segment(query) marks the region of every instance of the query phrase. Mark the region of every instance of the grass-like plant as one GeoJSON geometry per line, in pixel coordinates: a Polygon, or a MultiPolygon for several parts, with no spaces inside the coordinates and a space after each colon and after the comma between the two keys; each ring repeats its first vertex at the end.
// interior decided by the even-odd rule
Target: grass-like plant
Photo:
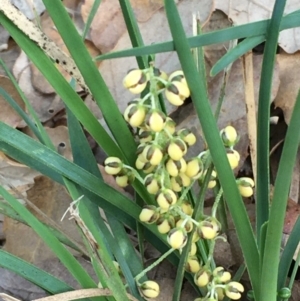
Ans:
{"type": "MultiPolygon", "coordinates": [[[[96,295],[83,295],[101,300],[139,300],[156,297],[160,290],[155,282],[147,279],[146,272],[166,257],[178,268],[173,293],[173,301],[179,300],[183,278],[187,278],[199,294],[199,300],[218,300],[239,299],[244,289],[239,282],[242,273],[237,273],[233,281],[230,274],[220,267],[216,267],[211,254],[221,229],[215,213],[222,195],[234,222],[252,287],[248,294],[249,300],[262,301],[288,300],[293,283],[293,278],[286,289],[287,274],[296,248],[299,242],[300,223],[299,218],[280,257],[280,248],[284,217],[293,168],[300,139],[300,93],[297,98],[286,136],[275,185],[272,202],[270,198],[269,177],[269,108],[272,79],[279,31],[300,25],[299,10],[282,18],[286,0],[276,1],[271,19],[187,38],[174,1],[165,0],[165,10],[173,40],[165,43],[144,46],[129,0],[119,0],[133,48],[100,56],[101,60],[129,56],[136,56],[139,69],[129,73],[124,80],[124,85],[134,93],[143,95],[126,109],[124,119],[103,79],[61,2],[57,0],[43,0],[46,8],[69,51],[71,59],[66,62],[77,70],[73,77],[91,94],[101,111],[114,139],[104,129],[85,105],[70,83],[61,75],[55,65],[61,54],[44,49],[34,35],[26,33],[22,27],[8,12],[9,5],[7,0],[0,2],[0,22],[49,82],[66,105],[69,132],[74,160],[70,162],[57,153],[44,129],[24,95],[20,92],[30,114],[25,113],[1,87],[0,93],[22,117],[38,138],[39,142],[0,122],[0,150],[17,160],[37,170],[66,187],[74,201],[70,206],[70,212],[77,222],[99,282],[95,283],[64,245],[76,248],[63,233],[59,233],[42,223],[1,186],[0,193],[9,204],[0,203],[0,211],[27,224],[35,230],[67,268],[83,289],[93,289],[100,287],[96,295]],[[208,97],[205,74],[196,64],[190,49],[197,47],[201,57],[201,47],[240,38],[245,39],[219,60],[211,70],[213,76],[262,41],[266,42],[262,67],[259,97],[257,135],[256,230],[252,229],[241,195],[251,193],[254,182],[248,179],[236,181],[232,169],[238,159],[233,148],[237,141],[235,129],[228,127],[222,130],[220,134],[208,97]],[[194,138],[189,131],[176,131],[174,124],[165,114],[163,95],[173,104],[180,105],[190,95],[197,113],[208,148],[197,157],[186,162],[183,158],[186,146],[193,143],[194,138]],[[130,182],[135,190],[135,202],[105,183],[84,135],[82,127],[86,129],[108,156],[105,168],[107,172],[116,176],[117,183],[123,186],[130,182]],[[126,233],[125,226],[137,232],[140,253],[145,239],[164,255],[145,271],[143,264],[126,233]],[[157,69],[150,59],[152,54],[176,50],[183,71],[167,77],[157,69]],[[212,216],[203,215],[203,203],[206,189],[215,184],[217,188],[212,216]],[[201,189],[198,197],[190,188],[201,179],[201,189]],[[138,129],[138,145],[126,122],[138,129]],[[107,218],[107,224],[102,220],[98,208],[103,208],[107,218]]],[[[0,250],[0,266],[13,270],[53,295],[74,290],[65,283],[12,255],[0,250]]],[[[85,33],[101,1],[95,1],[85,33]]],[[[17,84],[1,60],[3,67],[18,89],[17,84]]]]}

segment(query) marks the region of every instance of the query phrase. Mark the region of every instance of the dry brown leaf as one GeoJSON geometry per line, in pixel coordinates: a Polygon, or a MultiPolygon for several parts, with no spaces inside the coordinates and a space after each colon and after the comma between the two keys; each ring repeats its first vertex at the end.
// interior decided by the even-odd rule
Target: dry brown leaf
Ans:
{"type": "Polygon", "coordinates": [[[25,53],[22,51],[14,66],[13,71],[14,76],[17,78],[20,87],[27,98],[33,107],[37,114],[41,122],[44,122],[50,119],[60,111],[64,108],[64,106],[60,98],[56,95],[54,93],[50,94],[42,94],[38,91],[33,88],[31,81],[31,74],[30,63],[25,53]]]}
{"type": "MultiPolygon", "coordinates": [[[[68,208],[72,200],[66,191],[64,187],[43,176],[35,179],[35,184],[31,189],[27,191],[27,198],[36,206],[61,227],[64,231],[66,233],[76,241],[80,243],[81,239],[73,220],[64,219],[62,222],[61,218],[68,208]]],[[[50,250],[31,228],[19,222],[14,221],[8,218],[5,218],[4,223],[4,230],[6,237],[6,242],[3,249],[30,262],[40,267],[45,260],[53,257],[53,253],[50,250]]]]}
{"type": "MultiPolygon", "coordinates": [[[[1,94],[0,97],[0,108],[1,106],[0,115],[0,121],[1,121],[9,125],[14,128],[17,127],[24,126],[24,122],[23,122],[21,117],[16,112],[9,104],[4,98],[1,94]]],[[[24,111],[25,107],[25,106],[23,101],[18,92],[15,88],[13,84],[10,79],[4,76],[0,76],[0,87],[6,91],[16,102],[24,111]]]]}
{"type": "Polygon", "coordinates": [[[274,102],[275,106],[280,108],[283,110],[285,121],[288,125],[289,124],[292,113],[297,95],[300,87],[299,81],[300,63],[300,51],[292,55],[284,53],[277,55],[277,59],[279,66],[281,83],[276,97],[274,102]]]}
{"type": "MultiPolygon", "coordinates": [[[[235,25],[239,25],[257,21],[271,18],[272,11],[274,6],[275,0],[266,0],[262,1],[254,0],[215,0],[215,8],[224,12],[232,20],[235,25]]],[[[299,40],[300,29],[297,28],[285,30],[280,33],[279,40],[279,44],[286,52],[291,53],[295,52],[300,49],[300,38],[299,40]]],[[[286,5],[284,15],[295,11],[300,9],[300,2],[297,0],[289,0],[286,5]]]]}

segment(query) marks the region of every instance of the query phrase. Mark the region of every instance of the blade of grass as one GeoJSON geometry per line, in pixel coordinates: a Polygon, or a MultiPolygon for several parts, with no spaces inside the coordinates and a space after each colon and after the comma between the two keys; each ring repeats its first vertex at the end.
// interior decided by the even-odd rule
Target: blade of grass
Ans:
{"type": "MultiPolygon", "coordinates": [[[[191,48],[203,46],[220,43],[231,40],[252,37],[266,34],[267,30],[270,20],[265,20],[252,23],[215,31],[212,33],[207,33],[200,36],[192,37],[188,38],[189,46],[191,48]]],[[[160,43],[152,45],[119,51],[101,55],[95,58],[97,60],[103,60],[124,57],[137,56],[148,55],[165,52],[174,51],[175,49],[173,40],[168,42],[160,43]]],[[[283,17],[282,22],[280,27],[280,31],[290,28],[296,27],[300,27],[300,9],[294,12],[283,17]]]]}
{"type": "Polygon", "coordinates": [[[215,76],[224,69],[231,64],[240,57],[261,43],[265,40],[265,36],[263,35],[264,36],[259,36],[247,38],[236,46],[236,47],[226,53],[222,58],[218,60],[212,68],[210,72],[210,76],[215,76]]]}
{"type": "Polygon", "coordinates": [[[298,218],[296,222],[285,246],[281,256],[278,270],[278,274],[277,289],[279,290],[285,286],[286,281],[291,264],[300,239],[299,237],[300,229],[300,218],[298,215],[298,218]]]}
{"type": "Polygon", "coordinates": [[[87,50],[83,42],[65,8],[60,0],[43,0],[44,4],[62,38],[84,79],[101,111],[108,126],[119,146],[127,161],[132,165],[135,163],[135,159],[136,144],[126,123],[117,106],[100,73],[87,50]]]}
{"type": "Polygon", "coordinates": [[[229,209],[232,215],[239,239],[247,265],[252,285],[255,289],[259,287],[259,269],[258,271],[259,257],[257,247],[247,213],[239,192],[231,169],[228,162],[224,147],[220,139],[219,133],[207,96],[205,83],[205,79],[199,77],[198,73],[191,54],[189,46],[180,18],[177,8],[174,2],[165,0],[165,8],[169,25],[174,42],[175,47],[190,89],[193,102],[195,106],[212,158],[214,164],[216,168],[219,179],[224,191],[224,195],[228,203],[229,209]]]}
{"type": "Polygon", "coordinates": [[[276,300],[279,260],[282,232],[286,208],[293,169],[300,140],[300,93],[298,93],[297,99],[294,108],[289,126],[286,135],[275,184],[273,198],[270,210],[269,224],[266,236],[265,247],[261,277],[261,283],[262,287],[258,301],[269,300],[276,300]]]}
{"type": "MultiPolygon", "coordinates": [[[[121,248],[117,245],[118,236],[115,230],[120,227],[124,227],[117,221],[110,222],[108,217],[108,221],[110,228],[114,234],[114,238],[103,221],[97,205],[87,199],[80,205],[86,207],[86,209],[90,211],[90,217],[97,228],[99,233],[107,242],[121,267],[122,270],[132,294],[134,296],[138,299],[140,299],[140,295],[136,287],[133,274],[131,272],[129,266],[136,266],[140,261],[134,249],[130,252],[125,252],[132,244],[128,238],[128,234],[122,232],[121,234],[123,241],[123,247],[121,248]],[[127,261],[123,255],[122,251],[128,255],[127,261]]],[[[70,138],[74,162],[93,174],[101,180],[102,176],[97,165],[95,158],[79,123],[70,110],[67,110],[69,134],[70,138]]],[[[136,272],[137,274],[143,269],[141,263],[136,272]]],[[[117,214],[116,217],[120,218],[117,214]]]]}
{"type": "MultiPolygon", "coordinates": [[[[129,36],[133,47],[140,47],[144,45],[144,43],[139,29],[136,20],[132,7],[129,1],[127,0],[119,0],[119,3],[121,7],[122,12],[129,36]]],[[[136,57],[139,69],[144,69],[148,66],[148,62],[147,57],[143,56],[136,57]]]]}
{"type": "Polygon", "coordinates": [[[5,250],[0,250],[0,266],[13,272],[17,274],[40,287],[50,293],[55,294],[70,291],[74,289],[57,278],[40,269],[33,265],[11,254],[4,251],[5,250]]]}
{"type": "Polygon", "coordinates": [[[97,287],[97,286],[90,276],[83,268],[73,256],[57,239],[42,223],[21,204],[0,185],[0,193],[7,201],[11,206],[26,222],[41,238],[60,260],[65,266],[71,274],[83,288],[93,288],[97,287]]]}
{"type": "Polygon", "coordinates": [[[269,201],[270,197],[269,190],[270,185],[269,172],[269,130],[270,108],[270,104],[273,74],[276,52],[281,20],[285,6],[286,0],[279,0],[281,1],[276,1],[269,27],[268,27],[264,52],[261,75],[258,105],[257,130],[257,172],[256,195],[256,223],[257,241],[260,242],[260,234],[261,226],[268,220],[269,212],[269,201]]]}
{"type": "Polygon", "coordinates": [[[102,1],[103,0],[95,0],[93,4],[89,14],[86,22],[85,25],[82,35],[82,40],[84,41],[86,37],[91,25],[99,7],[102,1]]]}

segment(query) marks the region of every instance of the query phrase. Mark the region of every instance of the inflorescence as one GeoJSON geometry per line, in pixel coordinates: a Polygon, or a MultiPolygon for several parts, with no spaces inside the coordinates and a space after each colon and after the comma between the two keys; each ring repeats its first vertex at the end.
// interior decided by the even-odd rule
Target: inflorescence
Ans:
{"type": "MultiPolygon", "coordinates": [[[[213,210],[211,217],[203,215],[200,220],[193,219],[193,205],[186,195],[196,181],[201,185],[211,162],[209,150],[205,150],[197,156],[187,159],[186,155],[189,147],[195,144],[197,137],[188,129],[176,129],[176,123],[162,111],[159,102],[159,97],[162,93],[170,103],[179,107],[191,94],[182,71],[176,71],[168,76],[157,68],[151,66],[143,70],[135,69],[128,72],[123,81],[124,87],[134,94],[142,95],[132,100],[128,105],[123,116],[130,126],[135,129],[138,143],[136,154],[135,168],[127,165],[118,157],[108,157],[105,161],[105,170],[109,175],[114,175],[119,186],[125,187],[137,179],[145,186],[148,192],[154,196],[156,204],[144,206],[139,217],[140,221],[149,224],[156,224],[159,232],[167,235],[167,240],[172,249],[181,251],[187,242],[188,235],[194,228],[191,248],[186,264],[186,270],[194,275],[194,281],[197,286],[207,288],[207,295],[203,298],[198,298],[194,301],[207,300],[208,301],[221,300],[226,296],[234,300],[239,300],[244,289],[239,282],[231,281],[231,274],[222,267],[211,268],[210,259],[204,264],[198,255],[196,242],[201,239],[213,242],[218,238],[221,231],[221,225],[216,216],[216,210],[213,210]]],[[[234,148],[239,139],[238,135],[234,127],[228,126],[220,131],[220,135],[227,152],[227,158],[232,169],[237,167],[241,156],[234,148]]],[[[147,281],[139,285],[140,292],[147,298],[156,298],[159,293],[159,285],[153,281],[147,281]]],[[[250,178],[244,177],[236,180],[241,196],[248,197],[253,194],[254,181],[250,178]]],[[[215,188],[217,181],[217,172],[213,169],[207,188],[215,188]]],[[[219,199],[222,194],[222,189],[218,195],[219,199]]]]}

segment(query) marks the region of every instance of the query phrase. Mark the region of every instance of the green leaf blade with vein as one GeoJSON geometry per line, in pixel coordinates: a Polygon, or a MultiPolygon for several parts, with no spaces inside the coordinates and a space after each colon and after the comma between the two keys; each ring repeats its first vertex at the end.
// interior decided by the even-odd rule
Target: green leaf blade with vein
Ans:
{"type": "Polygon", "coordinates": [[[2,250],[0,250],[0,266],[13,272],[42,288],[48,292],[52,294],[56,294],[66,292],[74,289],[62,281],[42,270],[13,255],[2,250]]]}

